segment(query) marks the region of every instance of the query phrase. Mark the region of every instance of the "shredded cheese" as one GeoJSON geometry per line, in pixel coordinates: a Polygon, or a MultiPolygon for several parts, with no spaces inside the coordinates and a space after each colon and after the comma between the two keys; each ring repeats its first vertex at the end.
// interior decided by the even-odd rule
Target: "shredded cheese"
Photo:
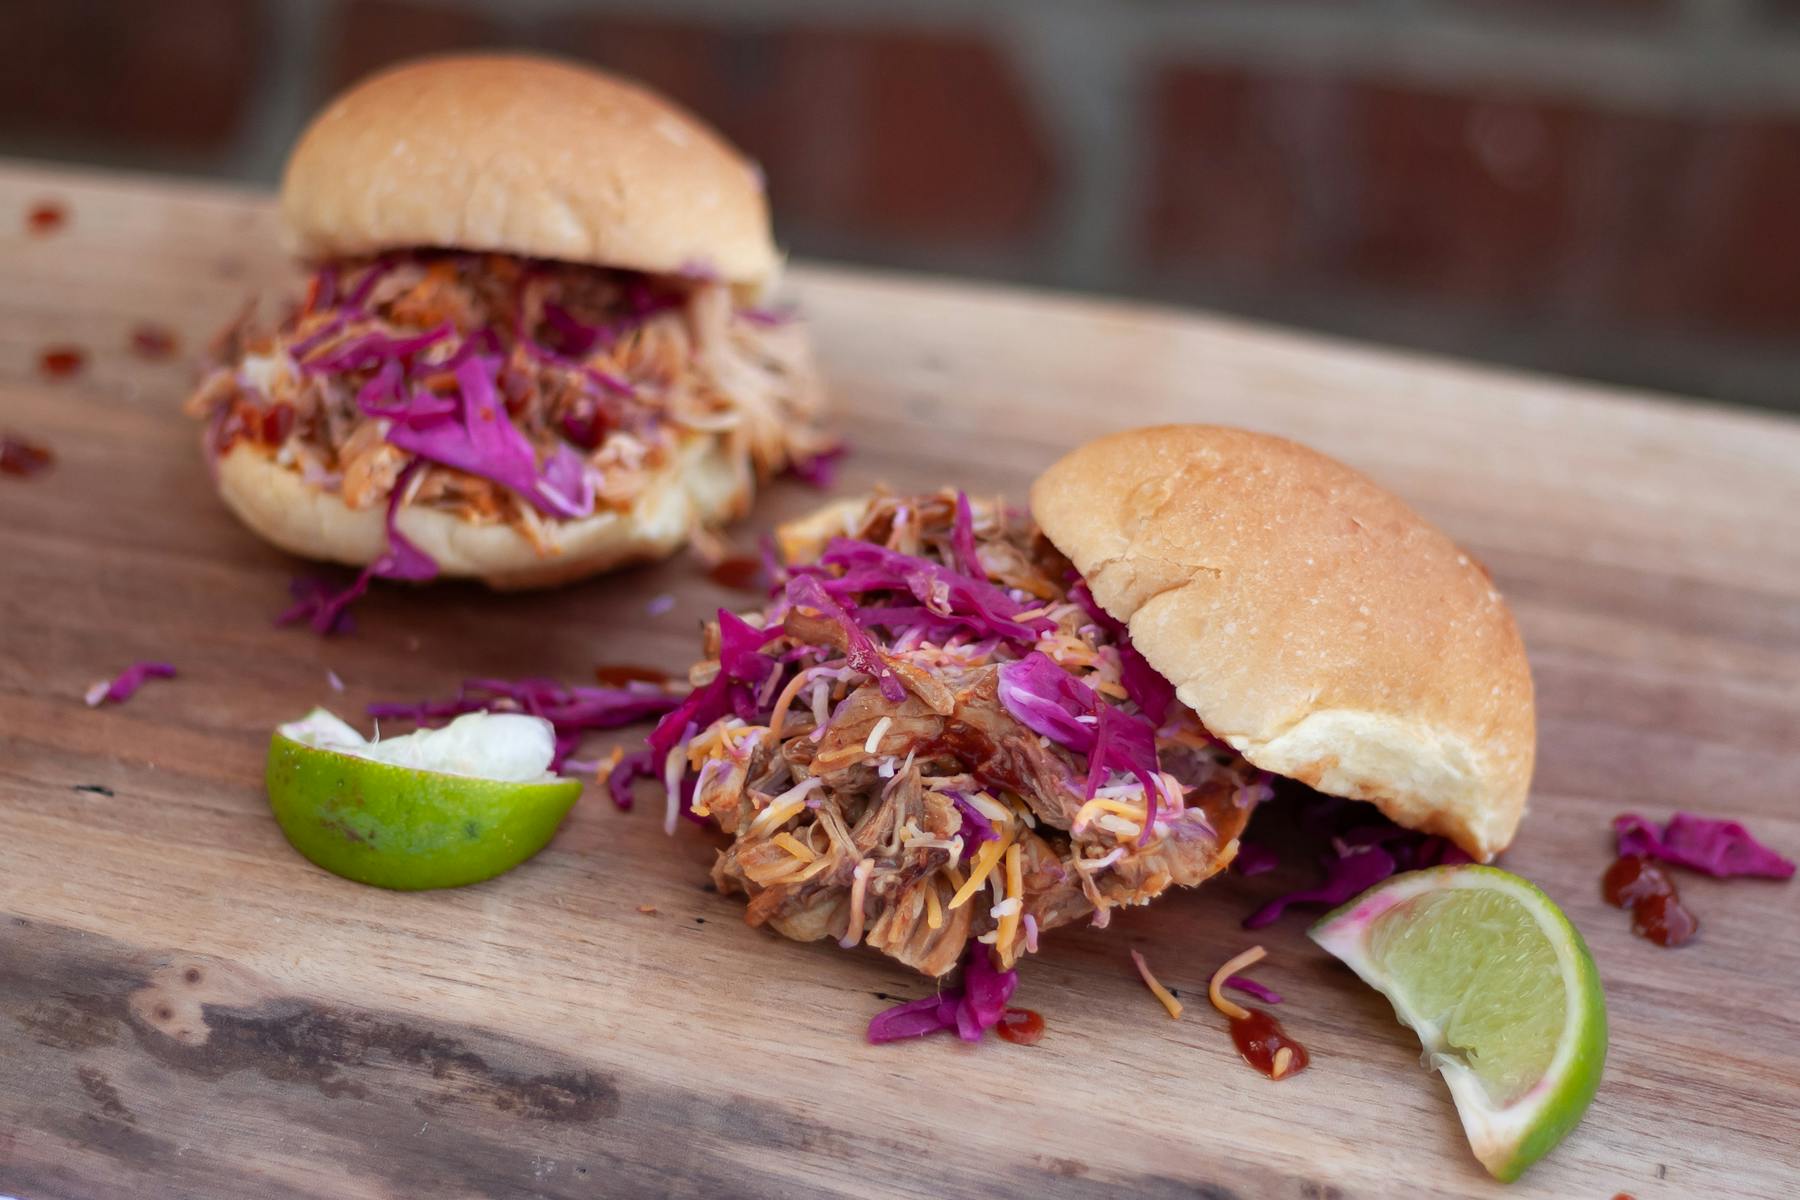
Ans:
{"type": "Polygon", "coordinates": [[[876,754],[882,737],[891,726],[893,722],[892,717],[883,715],[873,726],[864,744],[864,753],[871,755],[876,754]]]}
{"type": "Polygon", "coordinates": [[[933,930],[941,929],[943,922],[943,911],[935,885],[927,879],[925,892],[927,923],[929,928],[933,930]]]}
{"type": "Polygon", "coordinates": [[[986,881],[1012,842],[1012,832],[1009,828],[1001,837],[983,843],[971,865],[969,876],[950,901],[949,908],[953,910],[962,906],[975,894],[986,881]]]}
{"type": "Polygon", "coordinates": [[[1222,991],[1225,981],[1234,974],[1262,960],[1267,955],[1264,946],[1257,945],[1235,956],[1220,966],[1209,981],[1208,992],[1209,1000],[1218,1011],[1232,1020],[1241,1020],[1250,1017],[1249,1010],[1223,996],[1222,991]]]}
{"type": "Polygon", "coordinates": [[[789,681],[777,698],[770,716],[768,727],[779,739],[782,735],[782,727],[787,713],[800,689],[809,677],[809,672],[804,670],[796,673],[795,677],[789,681]]]}
{"type": "Polygon", "coordinates": [[[1289,1047],[1284,1046],[1277,1051],[1273,1059],[1271,1077],[1278,1080],[1282,1078],[1289,1072],[1295,1052],[1289,1047]]]}
{"type": "Polygon", "coordinates": [[[1009,846],[1005,855],[1006,892],[1007,899],[994,910],[999,916],[997,944],[1004,950],[1011,946],[1016,936],[1023,908],[1022,864],[1022,847],[1016,843],[1009,846]]]}
{"type": "Polygon", "coordinates": [[[1139,830],[1145,813],[1144,806],[1102,796],[1097,797],[1081,805],[1071,825],[1071,833],[1079,834],[1103,813],[1116,814],[1138,824],[1139,830]]]}
{"type": "Polygon", "coordinates": [[[795,785],[772,800],[750,823],[749,834],[762,835],[782,824],[805,808],[807,794],[824,784],[820,776],[813,776],[795,785]]]}
{"type": "Polygon", "coordinates": [[[1154,976],[1142,954],[1134,948],[1130,953],[1139,974],[1146,986],[1165,1008],[1172,1019],[1178,1019],[1182,1016],[1183,1007],[1179,1000],[1154,976]]]}
{"type": "Polygon", "coordinates": [[[788,832],[783,831],[771,839],[773,843],[780,846],[794,856],[804,862],[812,862],[818,858],[817,852],[788,832]]]}
{"type": "Polygon", "coordinates": [[[839,941],[840,946],[846,949],[854,948],[862,939],[864,921],[863,909],[868,879],[874,868],[874,860],[864,859],[858,862],[853,872],[853,882],[849,900],[849,913],[846,933],[839,941]]]}
{"type": "Polygon", "coordinates": [[[1126,839],[1135,838],[1143,831],[1140,823],[1110,813],[1106,813],[1097,818],[1094,824],[1106,831],[1126,839]]]}

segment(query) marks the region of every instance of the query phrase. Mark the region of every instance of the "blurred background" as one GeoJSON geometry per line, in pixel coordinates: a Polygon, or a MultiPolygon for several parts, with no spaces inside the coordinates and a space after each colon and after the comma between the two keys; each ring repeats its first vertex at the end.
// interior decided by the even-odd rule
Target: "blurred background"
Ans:
{"type": "Polygon", "coordinates": [[[1800,0],[763,0],[0,0],[0,153],[272,185],[297,129],[332,91],[386,62],[425,53],[482,46],[544,48],[639,76],[708,116],[768,169],[781,239],[797,255],[1164,300],[1420,349],[1741,403],[1800,409],[1800,0]]]}

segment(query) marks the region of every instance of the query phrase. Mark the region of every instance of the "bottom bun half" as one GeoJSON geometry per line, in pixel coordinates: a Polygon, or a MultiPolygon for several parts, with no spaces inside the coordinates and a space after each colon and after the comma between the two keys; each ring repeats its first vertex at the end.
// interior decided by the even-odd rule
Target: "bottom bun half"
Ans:
{"type": "MultiPolygon", "coordinates": [[[[545,553],[508,524],[476,522],[431,508],[403,507],[396,518],[400,532],[437,563],[443,577],[477,578],[501,591],[551,586],[631,563],[665,557],[686,543],[694,526],[719,523],[747,512],[752,488],[747,469],[735,461],[722,439],[707,436],[687,442],[628,510],[605,510],[575,521],[544,521],[545,553]]],[[[224,502],[251,530],[283,549],[300,556],[362,567],[372,562],[386,549],[385,506],[351,509],[335,493],[321,490],[256,448],[240,443],[217,461],[217,483],[224,502]]]]}

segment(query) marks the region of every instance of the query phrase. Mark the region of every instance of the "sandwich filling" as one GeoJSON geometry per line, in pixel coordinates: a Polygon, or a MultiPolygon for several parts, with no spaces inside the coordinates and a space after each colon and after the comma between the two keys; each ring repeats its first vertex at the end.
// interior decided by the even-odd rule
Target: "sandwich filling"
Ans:
{"type": "Polygon", "coordinates": [[[1132,646],[1126,629],[1099,608],[1067,560],[1022,515],[947,492],[919,497],[876,496],[799,554],[763,611],[742,618],[723,611],[707,631],[706,659],[693,670],[694,691],[651,734],[647,768],[663,775],[672,807],[712,823],[731,838],[712,870],[718,888],[748,897],[747,920],[801,941],[834,936],[846,947],[864,942],[931,976],[952,971],[971,940],[990,946],[1002,969],[1036,947],[1040,933],[1086,916],[1104,926],[1114,906],[1145,903],[1174,885],[1195,886],[1228,865],[1253,806],[1271,794],[1270,778],[1209,734],[1132,646]]]}
{"type": "Polygon", "coordinates": [[[423,506],[472,522],[507,524],[547,554],[546,523],[629,509],[695,439],[719,439],[743,486],[792,466],[804,466],[830,447],[818,423],[822,400],[801,327],[776,314],[739,305],[728,284],[704,278],[664,277],[489,253],[425,250],[326,264],[312,275],[303,305],[271,328],[247,312],[224,331],[214,349],[215,362],[188,407],[208,422],[207,449],[214,459],[247,444],[353,508],[423,506]]]}

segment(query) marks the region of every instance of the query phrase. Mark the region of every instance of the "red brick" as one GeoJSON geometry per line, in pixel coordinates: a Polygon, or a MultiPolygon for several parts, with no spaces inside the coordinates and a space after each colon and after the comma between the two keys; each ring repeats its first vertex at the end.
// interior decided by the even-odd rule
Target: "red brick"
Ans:
{"type": "Polygon", "coordinates": [[[1794,337],[1800,334],[1800,121],[1754,120],[1719,134],[1727,141],[1725,179],[1718,224],[1722,234],[1716,266],[1705,290],[1713,319],[1729,330],[1794,337]]]}
{"type": "Polygon", "coordinates": [[[1446,295],[1522,306],[1544,297],[1567,246],[1571,209],[1570,164],[1575,132],[1575,114],[1568,108],[1520,98],[1457,96],[1383,85],[1359,84],[1346,89],[1346,152],[1351,183],[1347,203],[1352,223],[1342,246],[1344,269],[1355,278],[1422,295],[1446,295]]]}
{"type": "Polygon", "coordinates": [[[0,127],[12,138],[36,139],[75,138],[140,150],[202,151],[224,149],[239,128],[253,87],[263,71],[261,6],[253,0],[8,0],[0,6],[0,43],[7,65],[0,73],[0,127]]]}
{"type": "Polygon", "coordinates": [[[323,73],[332,93],[387,65],[412,58],[494,45],[501,41],[503,31],[492,19],[470,10],[404,0],[350,0],[339,9],[335,33],[323,73]]]}
{"type": "Polygon", "coordinates": [[[555,42],[660,88],[710,119],[767,169],[778,217],[823,240],[892,238],[912,244],[1019,244],[1042,233],[1056,181],[1051,152],[1014,72],[1001,51],[977,34],[801,27],[746,29],[673,21],[595,17],[571,25],[555,42]]]}
{"type": "Polygon", "coordinates": [[[1287,273],[1280,286],[1304,286],[1308,280],[1367,285],[1417,297],[1451,297],[1492,305],[1526,306],[1541,296],[1567,242],[1572,114],[1555,106],[1502,97],[1462,96],[1331,78],[1178,67],[1162,73],[1150,91],[1151,152],[1141,250],[1156,270],[1174,273],[1287,273]]]}

